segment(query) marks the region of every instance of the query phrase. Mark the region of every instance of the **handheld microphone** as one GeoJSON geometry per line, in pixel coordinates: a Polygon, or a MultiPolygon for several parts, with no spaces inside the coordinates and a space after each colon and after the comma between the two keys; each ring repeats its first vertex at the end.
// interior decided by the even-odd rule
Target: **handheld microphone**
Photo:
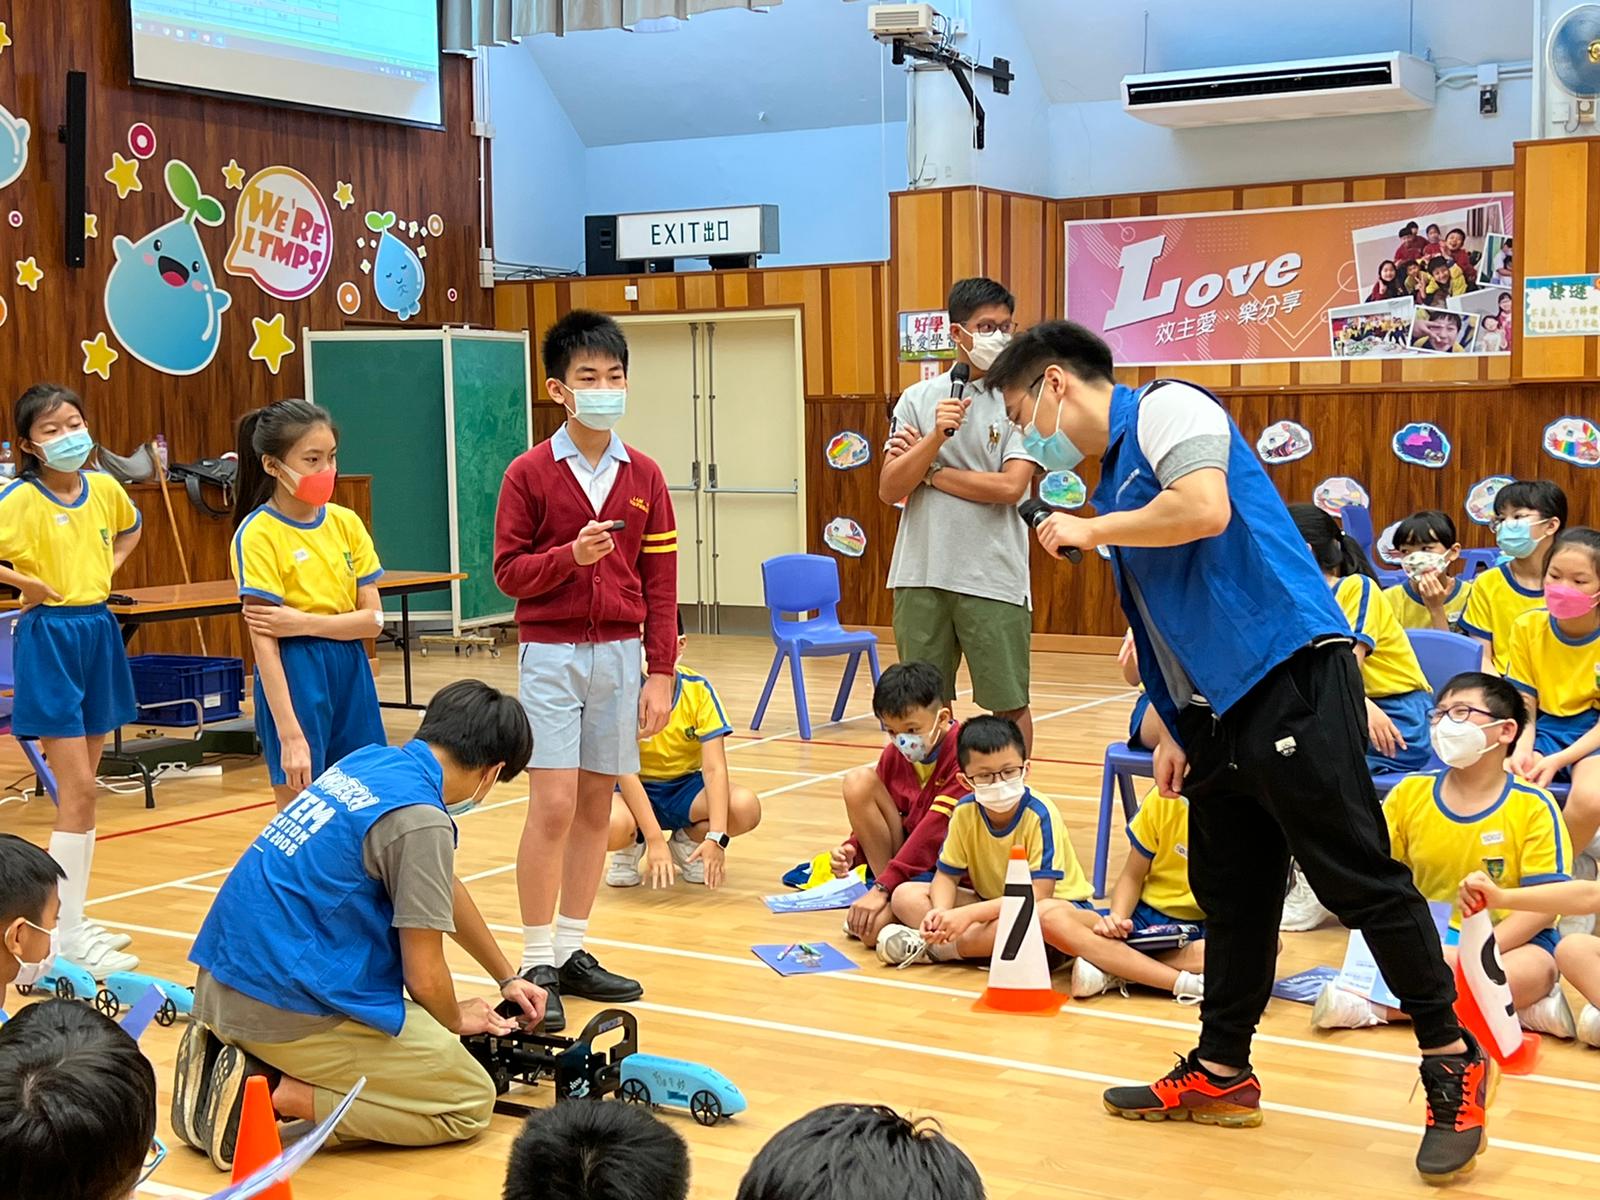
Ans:
{"type": "MultiPolygon", "coordinates": [[[[970,379],[971,370],[970,365],[964,362],[957,362],[951,370],[951,398],[961,398],[965,386],[970,379]]],[[[958,430],[954,427],[943,429],[944,437],[952,437],[958,430]]]]}
{"type": "MultiPolygon", "coordinates": [[[[1031,527],[1036,528],[1053,513],[1051,506],[1036,498],[1030,498],[1019,503],[1017,511],[1020,517],[1031,527]]],[[[1082,561],[1081,551],[1075,547],[1063,546],[1058,549],[1057,554],[1076,564],[1082,561]]]]}

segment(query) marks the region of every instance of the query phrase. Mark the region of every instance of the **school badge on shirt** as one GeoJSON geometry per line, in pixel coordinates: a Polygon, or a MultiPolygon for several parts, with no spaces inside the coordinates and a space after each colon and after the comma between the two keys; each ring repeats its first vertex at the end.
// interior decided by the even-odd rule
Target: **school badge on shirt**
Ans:
{"type": "Polygon", "coordinates": [[[99,531],[104,546],[110,547],[112,543],[111,535],[107,528],[102,527],[99,531]]]}
{"type": "Polygon", "coordinates": [[[353,555],[350,551],[343,552],[343,557],[346,564],[347,570],[350,574],[354,574],[353,555]]]}
{"type": "Polygon", "coordinates": [[[1486,871],[1492,880],[1498,883],[1503,879],[1505,872],[1505,859],[1501,857],[1487,858],[1482,859],[1486,871]]]}
{"type": "Polygon", "coordinates": [[[987,440],[988,448],[991,452],[999,448],[1001,438],[999,423],[993,421],[988,427],[987,440]]]}

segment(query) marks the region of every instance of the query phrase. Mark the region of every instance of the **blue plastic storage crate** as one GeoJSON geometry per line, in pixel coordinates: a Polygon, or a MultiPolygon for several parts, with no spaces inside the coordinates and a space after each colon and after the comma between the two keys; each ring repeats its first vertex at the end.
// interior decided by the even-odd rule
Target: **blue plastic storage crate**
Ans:
{"type": "Polygon", "coordinates": [[[132,656],[129,662],[140,712],[137,721],[169,726],[196,726],[200,716],[189,700],[199,701],[206,724],[237,718],[241,714],[244,691],[243,661],[237,658],[160,654],[132,656]]]}

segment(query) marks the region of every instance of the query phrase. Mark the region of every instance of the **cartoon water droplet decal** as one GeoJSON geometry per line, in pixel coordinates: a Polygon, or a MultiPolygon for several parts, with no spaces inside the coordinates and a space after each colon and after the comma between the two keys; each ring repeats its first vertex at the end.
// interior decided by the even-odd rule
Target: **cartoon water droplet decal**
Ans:
{"type": "Polygon", "coordinates": [[[1451,444],[1447,435],[1435,424],[1428,422],[1414,422],[1404,426],[1395,433],[1392,440],[1393,452],[1404,462],[1435,469],[1443,468],[1451,456],[1451,444]]]}
{"type": "Polygon", "coordinates": [[[1269,425],[1257,439],[1256,450],[1261,460],[1269,464],[1280,464],[1292,462],[1306,457],[1312,452],[1313,442],[1311,434],[1302,424],[1289,420],[1282,420],[1269,425]]]}
{"type": "Polygon", "coordinates": [[[1056,471],[1046,474],[1039,484],[1039,498],[1053,507],[1061,509],[1077,509],[1087,501],[1086,485],[1076,473],[1071,471],[1056,471]]]}
{"type": "Polygon", "coordinates": [[[1514,477],[1506,475],[1494,475],[1481,480],[1471,487],[1464,506],[1467,515],[1474,523],[1486,526],[1490,524],[1494,518],[1494,498],[1501,489],[1515,481],[1514,477]]]}
{"type": "Polygon", "coordinates": [[[422,262],[412,250],[390,230],[398,224],[394,212],[369,212],[365,218],[368,229],[380,234],[371,269],[374,295],[382,307],[394,313],[402,320],[408,320],[421,310],[420,298],[427,282],[422,262]]]}
{"type": "Polygon", "coordinates": [[[858,467],[870,460],[870,447],[865,437],[858,432],[847,430],[832,436],[826,448],[826,459],[830,467],[839,470],[847,470],[858,467]]]}
{"type": "Polygon", "coordinates": [[[1543,432],[1542,445],[1546,453],[1556,459],[1587,468],[1600,467],[1600,430],[1585,417],[1567,416],[1549,424],[1543,432]]]}
{"type": "Polygon", "coordinates": [[[27,121],[15,116],[4,107],[0,105],[0,187],[5,187],[14,182],[23,172],[28,162],[31,128],[27,121]]]}
{"type": "Polygon", "coordinates": [[[182,214],[133,243],[119,234],[113,241],[116,262],[107,278],[103,307],[114,335],[131,355],[151,368],[173,375],[189,375],[204,369],[216,355],[222,332],[222,315],[232,303],[229,293],[217,287],[213,270],[195,225],[219,226],[226,215],[220,201],[203,193],[195,174],[182,160],[170,160],[164,175],[169,195],[182,214]]]}
{"type": "Polygon", "coordinates": [[[853,519],[846,517],[834,517],[824,528],[823,541],[831,549],[844,556],[856,558],[862,557],[866,547],[866,535],[859,525],[853,519]]]}
{"type": "Polygon", "coordinates": [[[1317,486],[1313,493],[1313,504],[1331,515],[1337,516],[1340,509],[1348,506],[1371,507],[1367,492],[1359,482],[1347,476],[1335,476],[1325,480],[1317,486]]]}
{"type": "Polygon", "coordinates": [[[348,281],[342,281],[336,289],[336,298],[340,310],[347,315],[353,315],[360,307],[360,292],[355,283],[348,281]]]}

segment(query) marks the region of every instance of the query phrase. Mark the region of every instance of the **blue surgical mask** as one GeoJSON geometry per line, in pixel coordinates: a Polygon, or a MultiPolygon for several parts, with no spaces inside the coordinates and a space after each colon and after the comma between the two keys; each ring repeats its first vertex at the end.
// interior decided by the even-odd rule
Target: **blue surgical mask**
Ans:
{"type": "Polygon", "coordinates": [[[571,389],[575,404],[573,415],[580,423],[595,431],[609,431],[619,423],[626,411],[627,389],[571,389]]]}
{"type": "Polygon", "coordinates": [[[88,458],[94,447],[94,440],[86,427],[79,427],[46,442],[37,443],[41,458],[51,468],[65,472],[77,471],[88,458]]]}
{"type": "MultiPolygon", "coordinates": [[[[1073,469],[1082,462],[1084,455],[1060,428],[1060,409],[1058,405],[1056,418],[1057,428],[1051,435],[1043,436],[1033,421],[1023,431],[1022,447],[1025,453],[1037,462],[1047,471],[1064,471],[1073,469]]],[[[1035,396],[1035,420],[1044,384],[1041,379],[1039,395],[1035,396]]]]}
{"type": "Polygon", "coordinates": [[[1530,556],[1546,535],[1535,538],[1532,533],[1533,520],[1518,517],[1503,521],[1496,533],[1497,544],[1502,551],[1513,559],[1521,560],[1530,556]]]}
{"type": "Polygon", "coordinates": [[[494,772],[474,794],[462,800],[446,805],[446,811],[453,818],[462,816],[476,808],[487,796],[500,776],[498,766],[494,772]]]}

